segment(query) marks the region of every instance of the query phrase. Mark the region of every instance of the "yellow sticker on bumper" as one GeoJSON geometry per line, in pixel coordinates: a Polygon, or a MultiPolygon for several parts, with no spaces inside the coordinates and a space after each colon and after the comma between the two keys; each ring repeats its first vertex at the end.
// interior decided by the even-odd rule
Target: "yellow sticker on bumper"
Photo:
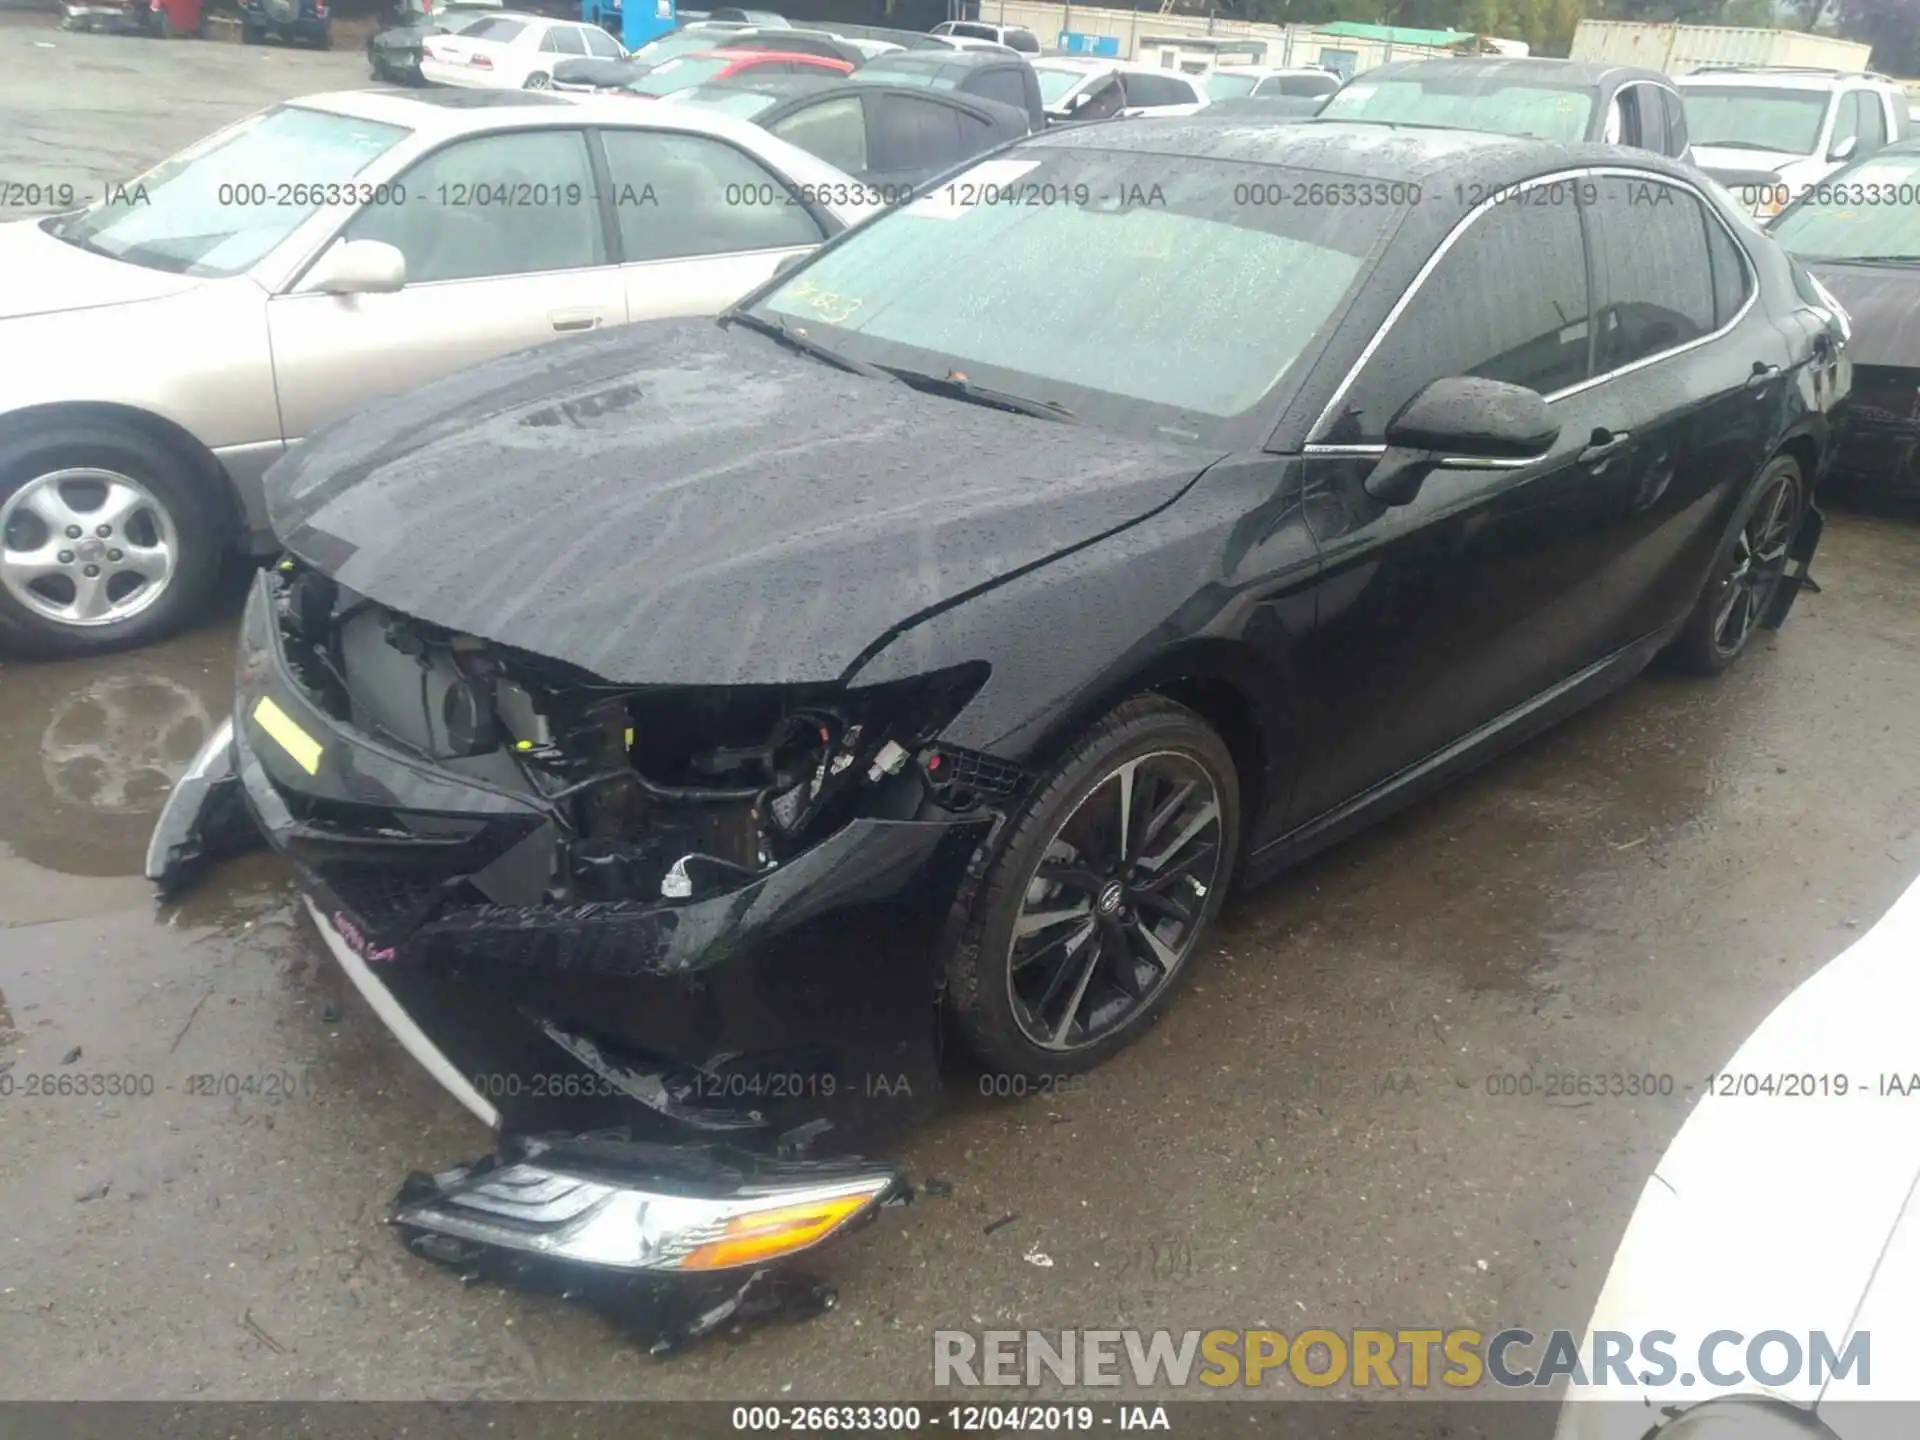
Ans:
{"type": "Polygon", "coordinates": [[[309,774],[316,774],[323,751],[323,746],[309,735],[269,697],[262,697],[253,708],[252,716],[256,723],[287,752],[289,756],[309,774]]]}

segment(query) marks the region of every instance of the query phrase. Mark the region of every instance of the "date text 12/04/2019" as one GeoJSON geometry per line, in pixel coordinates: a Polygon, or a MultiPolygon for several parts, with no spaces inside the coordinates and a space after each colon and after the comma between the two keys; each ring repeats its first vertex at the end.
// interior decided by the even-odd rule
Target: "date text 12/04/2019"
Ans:
{"type": "Polygon", "coordinates": [[[1920,1072],[1907,1073],[1881,1072],[1858,1077],[1838,1072],[1721,1072],[1708,1077],[1705,1088],[1710,1096],[1730,1098],[1822,1098],[1866,1095],[1878,1098],[1920,1098],[1920,1072]]]}
{"type": "Polygon", "coordinates": [[[805,1434],[869,1432],[895,1435],[925,1431],[999,1436],[1009,1432],[1053,1434],[1066,1432],[1172,1430],[1165,1406],[1148,1404],[1065,1405],[1029,1402],[1025,1404],[966,1404],[941,1407],[898,1405],[767,1404],[734,1406],[730,1426],[740,1432],[805,1434]]]}

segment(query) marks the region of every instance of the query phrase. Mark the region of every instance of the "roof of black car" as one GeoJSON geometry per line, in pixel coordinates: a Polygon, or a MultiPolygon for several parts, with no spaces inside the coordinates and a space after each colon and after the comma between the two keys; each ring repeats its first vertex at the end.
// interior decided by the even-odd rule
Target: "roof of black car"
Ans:
{"type": "Polygon", "coordinates": [[[1209,120],[1204,109],[1192,116],[1133,119],[1051,129],[1027,140],[1024,144],[1159,154],[1174,159],[1212,159],[1392,182],[1425,181],[1444,174],[1445,186],[1428,186],[1430,192],[1483,191],[1559,169],[1583,165],[1633,166],[1689,180],[1693,171],[1650,152],[1635,151],[1625,157],[1619,147],[1557,142],[1469,130],[1309,117],[1299,120],[1250,116],[1236,123],[1223,116],[1209,120]]]}
{"type": "Polygon", "coordinates": [[[867,62],[862,70],[908,70],[937,73],[957,70],[980,69],[1004,66],[1011,62],[1026,63],[1026,58],[1018,52],[985,50],[906,50],[884,53],[867,62]]]}
{"type": "Polygon", "coordinates": [[[1476,84],[1491,88],[1508,85],[1546,85],[1597,89],[1610,78],[1652,80],[1671,86],[1673,81],[1661,72],[1649,68],[1544,57],[1461,57],[1433,58],[1394,63],[1365,72],[1355,80],[1367,82],[1416,77],[1459,86],[1463,89],[1477,88],[1476,84]]]}
{"type": "Polygon", "coordinates": [[[1019,121],[1019,133],[1027,132],[1028,116],[1026,109],[982,96],[913,85],[889,86],[878,82],[854,83],[851,76],[843,77],[833,76],[831,87],[805,92],[808,99],[895,93],[916,100],[971,110],[988,116],[1003,125],[1012,120],[1019,121]]]}
{"type": "Polygon", "coordinates": [[[797,75],[773,75],[757,80],[751,71],[697,88],[703,91],[723,90],[761,94],[778,102],[752,118],[758,123],[770,123],[778,120],[778,112],[789,101],[825,102],[845,96],[864,98],[875,94],[896,93],[913,99],[968,109],[990,118],[997,127],[1019,135],[1027,132],[1029,120],[1026,110],[987,97],[915,85],[888,85],[876,80],[857,84],[852,77],[828,73],[797,75]]]}

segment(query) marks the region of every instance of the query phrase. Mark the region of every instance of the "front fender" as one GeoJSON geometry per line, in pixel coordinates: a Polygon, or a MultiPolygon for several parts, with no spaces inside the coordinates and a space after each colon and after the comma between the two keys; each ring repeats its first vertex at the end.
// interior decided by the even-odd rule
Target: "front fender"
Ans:
{"type": "MultiPolygon", "coordinates": [[[[1312,624],[1311,581],[1318,568],[1317,550],[1300,512],[1298,467],[1273,455],[1230,458],[1209,469],[1174,505],[1112,536],[1041,565],[904,630],[870,658],[851,680],[861,685],[915,675],[955,663],[984,660],[992,667],[988,680],[942,735],[944,741],[1026,765],[1043,762],[1101,714],[1128,695],[1187,679],[1220,679],[1242,694],[1261,733],[1261,750],[1268,758],[1293,755],[1298,689],[1292,676],[1292,641],[1312,624]]],[[[1268,798],[1280,779],[1270,764],[1268,798]]]]}

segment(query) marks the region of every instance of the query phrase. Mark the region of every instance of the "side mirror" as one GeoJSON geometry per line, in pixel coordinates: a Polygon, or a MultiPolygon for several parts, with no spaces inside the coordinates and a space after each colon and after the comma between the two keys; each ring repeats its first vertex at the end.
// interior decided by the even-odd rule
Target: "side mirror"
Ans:
{"type": "Polygon", "coordinates": [[[1834,144],[1829,153],[1829,159],[1833,161],[1846,161],[1853,157],[1858,149],[1858,136],[1850,136],[1834,144]]]}
{"type": "Polygon", "coordinates": [[[397,247],[378,240],[343,240],[337,242],[321,256],[307,276],[303,290],[338,295],[397,292],[406,284],[406,263],[404,255],[397,247]]]}
{"type": "Polygon", "coordinates": [[[1386,505],[1405,505],[1416,497],[1427,475],[1442,464],[1483,462],[1493,467],[1522,465],[1548,454],[1559,435],[1560,427],[1540,393],[1499,381],[1468,377],[1452,377],[1433,382],[1408,402],[1386,427],[1387,451],[1363,483],[1367,494],[1386,505]]]}
{"type": "Polygon", "coordinates": [[[1070,115],[1082,109],[1092,99],[1091,92],[1081,91],[1069,97],[1065,105],[1066,114],[1070,115]]]}

